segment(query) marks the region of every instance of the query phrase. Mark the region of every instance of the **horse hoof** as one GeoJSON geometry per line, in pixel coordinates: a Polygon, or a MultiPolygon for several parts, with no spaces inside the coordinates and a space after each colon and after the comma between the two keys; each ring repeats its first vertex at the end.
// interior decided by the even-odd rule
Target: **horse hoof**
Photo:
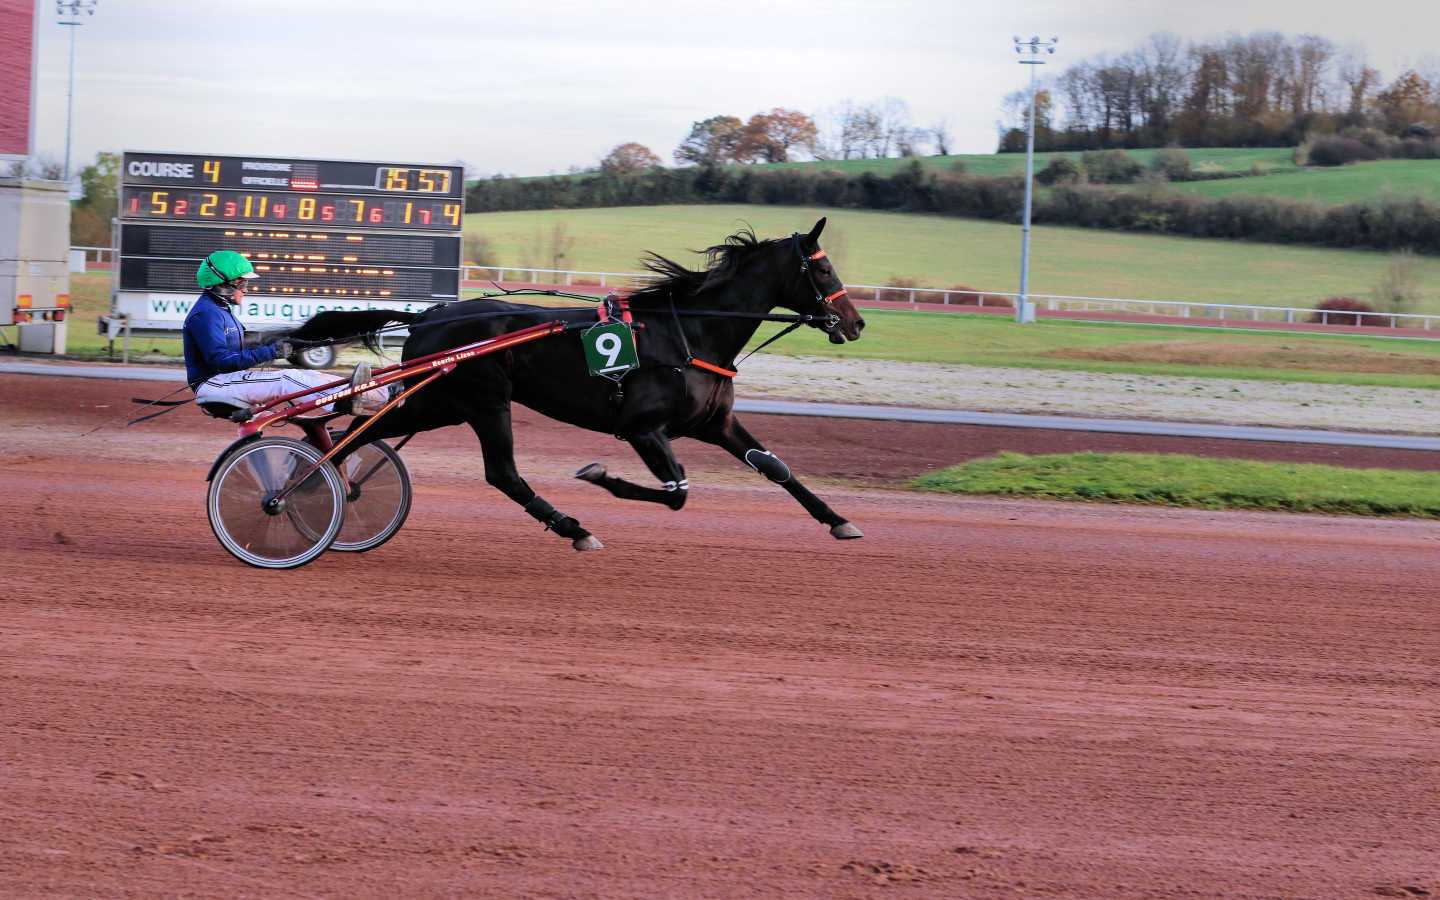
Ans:
{"type": "MultiPolygon", "coordinates": [[[[593,462],[583,467],[575,472],[574,478],[594,484],[598,484],[606,475],[606,467],[602,464],[593,462]]],[[[587,548],[581,548],[577,547],[577,549],[589,549],[587,548]]]]}
{"type": "Polygon", "coordinates": [[[830,530],[831,535],[838,540],[845,540],[858,539],[863,537],[863,532],[851,523],[847,522],[832,527],[830,530]]]}
{"type": "Polygon", "coordinates": [[[600,550],[604,548],[603,543],[597,538],[592,535],[588,535],[582,538],[578,538],[573,541],[572,545],[576,551],[587,551],[600,550]]]}

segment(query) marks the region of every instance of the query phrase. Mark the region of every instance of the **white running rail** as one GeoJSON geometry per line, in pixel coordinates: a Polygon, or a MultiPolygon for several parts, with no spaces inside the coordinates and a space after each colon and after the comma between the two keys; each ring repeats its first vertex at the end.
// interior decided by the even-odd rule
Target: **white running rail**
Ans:
{"type": "MultiPolygon", "coordinates": [[[[1440,329],[1440,315],[1402,313],[1327,311],[1310,308],[1218,303],[1188,300],[1158,300],[1030,293],[1030,298],[1049,311],[1116,312],[1169,316],[1186,319],[1352,325],[1373,323],[1394,328],[1440,329]]],[[[624,287],[654,276],[640,272],[606,272],[509,266],[465,265],[462,274],[466,281],[520,281],[528,283],[549,283],[571,287],[624,287]]],[[[1009,306],[1018,293],[1002,291],[963,291],[952,289],[845,283],[856,299],[921,304],[988,306],[1009,306]]]]}

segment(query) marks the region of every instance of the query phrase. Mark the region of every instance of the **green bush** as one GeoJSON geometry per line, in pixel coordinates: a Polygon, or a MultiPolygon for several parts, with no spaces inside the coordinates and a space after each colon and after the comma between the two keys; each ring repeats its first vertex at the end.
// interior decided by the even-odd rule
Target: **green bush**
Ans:
{"type": "Polygon", "coordinates": [[[1082,153],[1082,165],[1088,178],[1092,183],[1115,184],[1130,184],[1138,179],[1144,169],[1140,163],[1121,150],[1095,150],[1082,153]]]}
{"type": "Polygon", "coordinates": [[[1152,157],[1149,164],[1149,170],[1158,175],[1162,175],[1168,180],[1173,182],[1190,181],[1193,177],[1192,162],[1188,153],[1184,150],[1177,148],[1166,148],[1156,152],[1152,157]]]}
{"type": "Polygon", "coordinates": [[[1355,138],[1336,136],[1325,136],[1314,139],[1310,144],[1307,162],[1313,166],[1338,166],[1364,160],[1372,160],[1380,158],[1380,153],[1372,146],[1355,138]]]}
{"type": "Polygon", "coordinates": [[[1036,179],[1040,184],[1048,186],[1059,184],[1074,184],[1082,180],[1084,173],[1080,166],[1072,158],[1065,156],[1056,156],[1041,171],[1036,174],[1036,179]]]}

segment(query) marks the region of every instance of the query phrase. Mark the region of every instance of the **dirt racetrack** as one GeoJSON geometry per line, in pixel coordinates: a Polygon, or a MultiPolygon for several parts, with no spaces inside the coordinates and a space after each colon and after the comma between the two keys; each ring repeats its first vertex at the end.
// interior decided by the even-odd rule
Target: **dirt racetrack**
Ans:
{"type": "MultiPolygon", "coordinates": [[[[678,444],[696,489],[683,513],[621,502],[567,476],[592,458],[635,476],[642,468],[617,441],[518,416],[520,465],[536,488],[607,542],[606,552],[578,555],[482,483],[473,436],[459,430],[419,437],[405,452],[418,488],[411,520],[393,542],[364,557],[330,554],[296,572],[260,572],[235,563],[215,542],[204,519],[204,473],[230,430],[187,409],[142,427],[77,438],[150,385],[0,376],[0,477],[7,513],[0,548],[0,896],[962,897],[1007,895],[1324,897],[1423,896],[1440,886],[1440,524],[1128,508],[913,495],[885,481],[992,448],[1158,446],[1135,438],[755,417],[750,425],[868,536],[836,543],[784,494],[714,451],[678,444]]],[[[1243,453],[1355,463],[1360,451],[1248,445],[1243,453]]],[[[1429,465],[1422,454],[1375,454],[1363,464],[1429,465]]]]}

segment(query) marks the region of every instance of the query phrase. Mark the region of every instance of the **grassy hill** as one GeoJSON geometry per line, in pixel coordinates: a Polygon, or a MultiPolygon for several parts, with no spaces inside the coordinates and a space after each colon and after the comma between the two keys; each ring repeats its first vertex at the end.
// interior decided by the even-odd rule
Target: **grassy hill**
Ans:
{"type": "MultiPolygon", "coordinates": [[[[1326,204],[1339,204],[1366,200],[1386,192],[1401,195],[1417,194],[1440,199],[1440,160],[1383,160],[1336,167],[1303,167],[1295,165],[1290,148],[1203,148],[1186,150],[1197,170],[1248,173],[1257,168],[1266,174],[1250,177],[1172,183],[1172,189],[1203,196],[1261,195],[1310,200],[1326,204]]],[[[1024,154],[975,154],[920,158],[924,167],[942,172],[961,162],[968,173],[987,176],[1024,175],[1024,154]]],[[[911,161],[894,159],[878,160],[859,160],[778,164],[761,168],[817,167],[855,173],[868,171],[883,175],[892,174],[911,161]]],[[[1057,156],[1068,156],[1078,161],[1080,153],[1036,153],[1036,172],[1057,156]]],[[[1132,158],[1148,165],[1156,150],[1126,150],[1132,158]]]]}
{"type": "Polygon", "coordinates": [[[1387,192],[1399,195],[1420,195],[1440,199],[1440,160],[1381,160],[1330,168],[1311,168],[1293,167],[1260,177],[1172,184],[1176,190],[1207,196],[1225,196],[1242,194],[1278,196],[1315,201],[1326,204],[1339,204],[1365,200],[1387,192]]]}
{"type": "MultiPolygon", "coordinates": [[[[712,244],[748,222],[762,238],[808,229],[821,214],[830,218],[823,240],[845,279],[853,283],[888,283],[908,277],[925,286],[966,285],[984,290],[1009,291],[1017,289],[1020,228],[1004,223],[918,214],[746,205],[703,205],[508,212],[466,215],[465,228],[490,242],[494,263],[603,271],[637,271],[642,251],[652,250],[697,267],[700,261],[686,251],[712,244]],[[563,264],[551,267],[547,249],[556,228],[561,226],[574,243],[563,264]]],[[[1039,226],[1033,231],[1031,289],[1037,293],[1203,301],[1218,303],[1309,307],[1330,295],[1367,296],[1388,266],[1389,256],[1378,252],[1312,248],[1039,226]]],[[[1417,312],[1440,313],[1440,258],[1420,257],[1415,266],[1425,298],[1417,312]]]]}

